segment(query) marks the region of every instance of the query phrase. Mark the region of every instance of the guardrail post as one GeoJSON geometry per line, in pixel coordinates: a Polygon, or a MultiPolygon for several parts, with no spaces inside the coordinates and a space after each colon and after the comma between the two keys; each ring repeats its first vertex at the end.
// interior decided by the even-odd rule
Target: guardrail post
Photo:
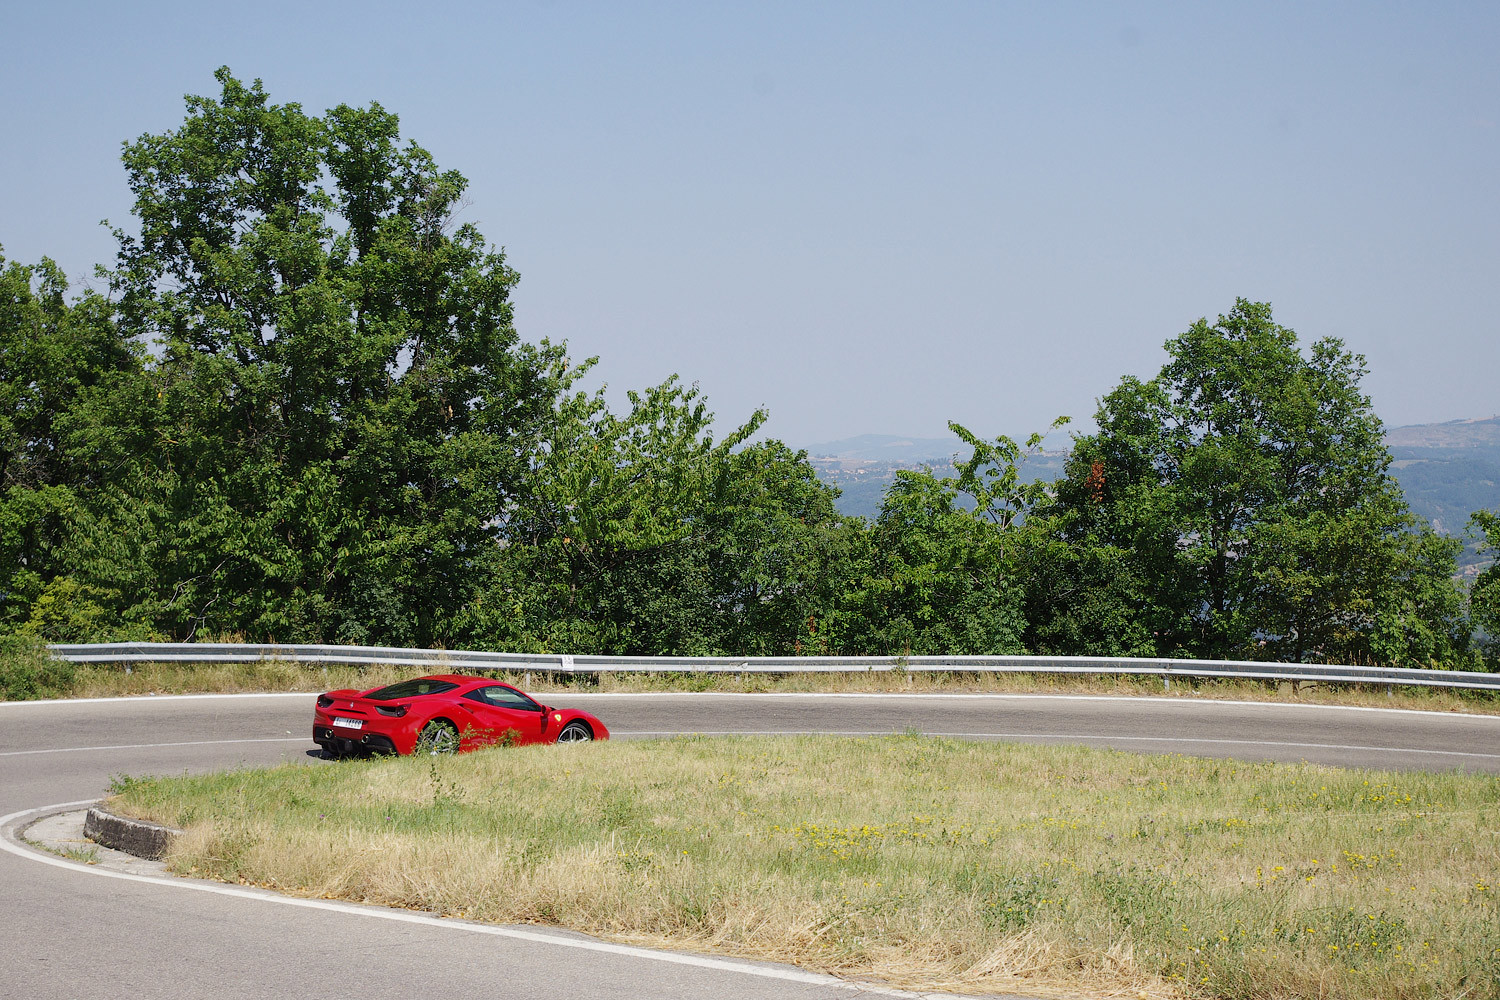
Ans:
{"type": "Polygon", "coordinates": [[[1165,672],[1163,674],[1163,679],[1164,691],[1170,691],[1170,674],[1165,672]]]}

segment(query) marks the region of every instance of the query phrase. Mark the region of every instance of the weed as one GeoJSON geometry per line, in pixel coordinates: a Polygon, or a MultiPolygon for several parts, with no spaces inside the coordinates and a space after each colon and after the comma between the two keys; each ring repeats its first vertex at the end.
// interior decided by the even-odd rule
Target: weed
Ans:
{"type": "Polygon", "coordinates": [[[980,910],[980,916],[986,926],[1010,930],[1023,929],[1032,923],[1042,909],[1050,905],[1056,907],[1063,905],[1059,899],[1059,880],[1035,874],[1012,877],[997,891],[984,898],[980,910]]]}
{"type": "Polygon", "coordinates": [[[453,780],[445,781],[439,771],[438,758],[437,753],[429,753],[427,757],[429,783],[432,791],[432,805],[436,808],[445,808],[459,805],[464,800],[464,790],[453,780]]]}
{"type": "Polygon", "coordinates": [[[119,795],[135,791],[141,786],[147,783],[151,779],[141,778],[121,773],[110,776],[108,790],[111,795],[119,795]]]}

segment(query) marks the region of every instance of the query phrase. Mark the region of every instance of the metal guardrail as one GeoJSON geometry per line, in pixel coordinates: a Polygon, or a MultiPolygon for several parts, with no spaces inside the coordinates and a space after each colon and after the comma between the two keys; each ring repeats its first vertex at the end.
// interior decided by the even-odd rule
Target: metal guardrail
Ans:
{"type": "Polygon", "coordinates": [[[622,657],[558,654],[528,654],[457,650],[428,650],[359,646],[188,643],[104,643],[49,645],[53,657],[76,663],[125,664],[144,662],[251,662],[266,660],[305,663],[378,664],[421,667],[449,671],[525,671],[577,675],[599,674],[603,672],[769,674],[893,672],[1035,673],[1160,676],[1168,687],[1172,678],[1235,678],[1289,681],[1399,685],[1500,691],[1500,673],[1263,662],[1107,657],[998,656],[708,657],[622,657]]]}

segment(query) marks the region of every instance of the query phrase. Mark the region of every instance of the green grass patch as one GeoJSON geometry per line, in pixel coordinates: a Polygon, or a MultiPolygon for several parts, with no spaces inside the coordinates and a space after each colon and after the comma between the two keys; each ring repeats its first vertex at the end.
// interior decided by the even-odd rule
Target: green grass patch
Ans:
{"type": "Polygon", "coordinates": [[[1500,778],[1459,774],[1408,774],[894,736],[886,738],[700,738],[493,750],[452,758],[404,758],[116,782],[115,808],[187,829],[168,860],[181,873],[492,921],[554,924],[624,940],[762,958],[913,987],[1068,995],[1375,998],[1500,997],[1500,778]]]}

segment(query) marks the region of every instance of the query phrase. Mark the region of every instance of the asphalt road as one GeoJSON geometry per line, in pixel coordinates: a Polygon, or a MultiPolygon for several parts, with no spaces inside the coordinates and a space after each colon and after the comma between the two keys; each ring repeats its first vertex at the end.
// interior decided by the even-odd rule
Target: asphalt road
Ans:
{"type": "MultiPolygon", "coordinates": [[[[0,998],[91,1000],[98,998],[270,998],[318,995],[395,998],[524,993],[537,1000],[628,997],[813,998],[850,996],[851,990],[833,983],[799,981],[791,969],[730,963],[679,964],[632,950],[586,950],[575,936],[549,931],[533,939],[487,935],[450,922],[411,923],[373,917],[353,907],[316,909],[111,878],[0,852],[0,998]]],[[[1089,743],[1131,750],[1387,768],[1500,772],[1500,717],[1173,700],[1015,696],[667,695],[570,695],[566,701],[597,713],[620,739],[679,733],[790,732],[886,733],[910,730],[974,738],[1089,743]]],[[[135,699],[94,702],[0,704],[0,816],[60,803],[101,797],[113,774],[173,773],[294,760],[312,764],[309,695],[135,699]]]]}

